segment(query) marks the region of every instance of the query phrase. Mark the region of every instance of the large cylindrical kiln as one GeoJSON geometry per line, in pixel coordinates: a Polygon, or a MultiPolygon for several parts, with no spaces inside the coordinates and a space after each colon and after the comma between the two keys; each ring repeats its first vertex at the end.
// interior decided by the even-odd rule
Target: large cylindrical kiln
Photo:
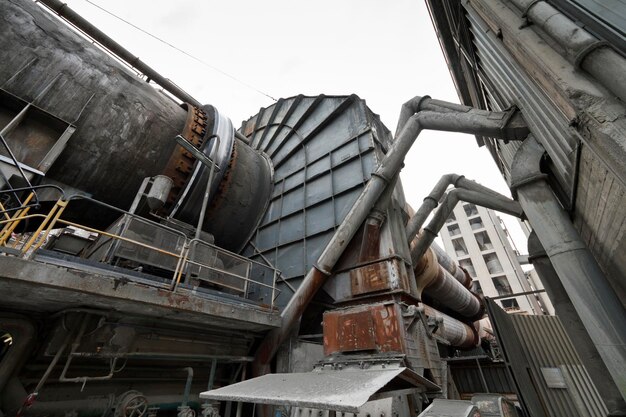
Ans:
{"type": "MultiPolygon", "coordinates": [[[[187,103],[180,104],[163,92],[156,89],[131,69],[41,9],[36,3],[7,1],[1,4],[0,51],[0,92],[4,105],[0,107],[0,129],[16,157],[25,167],[30,179],[62,185],[65,189],[87,193],[97,199],[124,209],[130,206],[143,178],[163,174],[173,179],[174,184],[162,213],[192,224],[197,222],[202,199],[208,178],[208,169],[177,144],[175,137],[180,134],[213,159],[219,168],[211,185],[211,203],[204,229],[215,234],[217,242],[228,249],[239,250],[255,228],[271,187],[271,169],[269,161],[236,137],[231,122],[210,105],[199,108],[187,103]],[[41,122],[42,118],[56,119],[60,132],[41,122]],[[74,132],[67,138],[60,133],[69,127],[74,132]],[[19,114],[17,127],[6,129],[19,114]],[[64,143],[55,147],[62,137],[64,143]]],[[[2,170],[7,178],[15,173],[3,148],[2,170]]]]}

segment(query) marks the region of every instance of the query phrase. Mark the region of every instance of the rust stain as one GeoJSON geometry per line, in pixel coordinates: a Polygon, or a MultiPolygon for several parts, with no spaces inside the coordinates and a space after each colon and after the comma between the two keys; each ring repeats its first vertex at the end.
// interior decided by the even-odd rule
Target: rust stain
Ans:
{"type": "MultiPolygon", "coordinates": [[[[190,153],[180,146],[176,145],[164,169],[163,174],[173,180],[173,185],[167,200],[164,210],[168,211],[172,208],[178,196],[183,189],[188,179],[196,160],[190,153]]],[[[186,103],[182,105],[188,109],[187,119],[181,135],[193,144],[199,149],[201,149],[205,139],[207,120],[206,112],[190,104],[186,103]]]]}
{"type": "Polygon", "coordinates": [[[359,295],[389,289],[391,288],[389,280],[389,273],[387,265],[387,262],[381,262],[355,269],[350,272],[352,295],[359,295]]]}
{"type": "Polygon", "coordinates": [[[329,355],[335,353],[361,351],[386,352],[404,352],[405,348],[404,335],[404,320],[400,312],[400,307],[395,303],[379,303],[346,309],[330,311],[324,314],[323,328],[324,336],[324,354],[329,355]]]}

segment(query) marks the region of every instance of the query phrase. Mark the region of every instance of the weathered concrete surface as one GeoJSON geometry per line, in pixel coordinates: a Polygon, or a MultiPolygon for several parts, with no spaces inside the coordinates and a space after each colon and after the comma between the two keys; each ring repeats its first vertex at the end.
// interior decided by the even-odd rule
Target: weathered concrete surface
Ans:
{"type": "Polygon", "coordinates": [[[6,309],[48,313],[66,309],[84,307],[122,312],[134,315],[147,316],[165,320],[201,324],[209,327],[259,332],[280,326],[280,315],[266,308],[252,306],[225,299],[210,299],[193,295],[190,291],[178,290],[175,294],[171,291],[110,276],[91,273],[12,257],[5,256],[0,258],[0,304],[6,309]]]}

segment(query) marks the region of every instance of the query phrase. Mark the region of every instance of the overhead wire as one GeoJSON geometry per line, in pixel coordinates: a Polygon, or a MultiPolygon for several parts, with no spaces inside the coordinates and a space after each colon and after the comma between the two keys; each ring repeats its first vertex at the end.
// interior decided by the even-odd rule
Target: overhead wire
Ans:
{"type": "Polygon", "coordinates": [[[104,8],[98,4],[90,0],[83,0],[87,3],[120,21],[147,35],[169,47],[179,52],[205,66],[221,74],[246,87],[276,102],[278,101],[277,99],[265,92],[240,79],[203,60],[182,49],[155,35],[142,28],[104,8]]]}

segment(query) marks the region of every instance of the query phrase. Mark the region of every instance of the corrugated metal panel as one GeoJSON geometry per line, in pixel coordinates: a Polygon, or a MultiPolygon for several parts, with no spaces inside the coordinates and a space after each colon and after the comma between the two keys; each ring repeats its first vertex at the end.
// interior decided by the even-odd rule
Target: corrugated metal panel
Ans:
{"type": "MultiPolygon", "coordinates": [[[[553,163],[553,171],[569,205],[573,195],[577,155],[577,146],[581,139],[574,129],[570,128],[568,119],[510,55],[502,43],[477,14],[468,3],[464,3],[473,36],[476,53],[479,59],[478,68],[487,89],[490,101],[497,111],[514,103],[521,109],[532,131],[547,151],[553,163]]],[[[503,160],[509,167],[513,156],[519,145],[515,143],[505,144],[499,140],[497,146],[503,160]]]]}
{"type": "Polygon", "coordinates": [[[532,388],[527,386],[519,387],[524,378],[529,378],[533,389],[536,393],[546,414],[552,417],[597,417],[606,416],[608,411],[591,380],[572,343],[557,316],[536,316],[508,315],[489,299],[489,311],[500,344],[518,382],[518,390],[532,388]]]}
{"type": "Polygon", "coordinates": [[[274,171],[274,185],[268,208],[249,246],[245,249],[244,254],[262,263],[268,260],[283,273],[278,285],[281,292],[277,302],[281,307],[287,304],[291,296],[347,214],[371,176],[391,139],[390,132],[357,96],[322,96],[313,97],[299,96],[280,100],[242,124],[240,131],[250,138],[251,146],[265,153],[272,160],[274,171]]]}
{"type": "Polygon", "coordinates": [[[490,393],[497,393],[509,396],[516,393],[513,383],[509,378],[505,365],[501,363],[480,363],[481,368],[470,362],[469,363],[459,364],[455,363],[450,365],[451,370],[454,382],[459,392],[463,396],[471,396],[472,394],[489,392],[490,393]],[[482,369],[487,387],[484,386],[480,373],[482,369]]]}

